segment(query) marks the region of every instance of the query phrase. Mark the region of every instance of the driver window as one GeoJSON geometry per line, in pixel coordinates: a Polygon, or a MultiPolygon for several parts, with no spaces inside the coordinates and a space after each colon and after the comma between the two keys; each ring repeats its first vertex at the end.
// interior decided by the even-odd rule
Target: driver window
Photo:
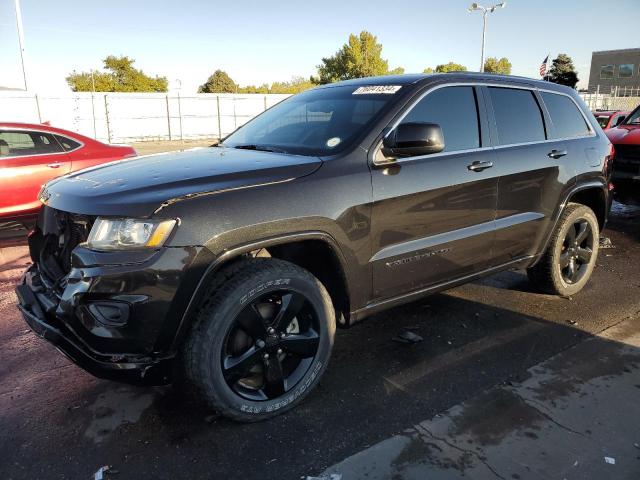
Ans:
{"type": "Polygon", "coordinates": [[[438,89],[430,93],[416,104],[404,118],[401,123],[434,123],[440,125],[444,136],[445,152],[450,152],[478,148],[480,147],[480,133],[477,104],[474,88],[470,86],[452,86],[438,89]]]}

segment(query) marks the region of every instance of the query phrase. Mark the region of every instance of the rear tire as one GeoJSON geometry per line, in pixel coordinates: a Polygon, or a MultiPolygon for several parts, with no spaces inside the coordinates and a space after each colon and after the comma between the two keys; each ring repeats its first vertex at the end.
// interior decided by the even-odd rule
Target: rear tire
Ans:
{"type": "Polygon", "coordinates": [[[536,265],[527,270],[528,277],[533,284],[543,292],[567,297],[578,293],[587,283],[592,273],[597,259],[599,244],[599,227],[597,219],[594,213],[589,207],[574,203],[569,203],[562,213],[546,251],[536,265]]]}
{"type": "Polygon", "coordinates": [[[245,263],[232,277],[211,293],[198,312],[195,324],[185,345],[184,358],[187,375],[210,406],[223,415],[237,421],[252,422],[272,417],[293,408],[313,389],[326,369],[331,353],[335,331],[335,315],[331,299],[322,283],[306,270],[288,262],[275,259],[254,259],[245,263]]]}

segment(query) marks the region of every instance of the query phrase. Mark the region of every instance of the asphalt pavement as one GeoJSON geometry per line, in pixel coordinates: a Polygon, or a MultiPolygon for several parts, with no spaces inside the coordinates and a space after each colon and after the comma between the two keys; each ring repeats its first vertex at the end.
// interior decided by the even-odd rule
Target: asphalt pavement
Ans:
{"type": "Polygon", "coordinates": [[[317,389],[296,410],[262,423],[246,425],[222,419],[190,397],[172,388],[138,388],[96,379],[69,362],[51,346],[30,332],[16,311],[13,289],[28,259],[24,247],[0,250],[0,479],[91,479],[99,468],[106,465],[105,479],[298,479],[302,477],[390,479],[411,478],[559,478],[611,479],[640,478],[640,378],[638,374],[640,335],[640,208],[615,205],[608,234],[614,248],[601,250],[593,279],[584,291],[569,300],[533,292],[523,272],[506,272],[375,316],[347,330],[338,331],[332,363],[317,389]],[[391,340],[406,329],[425,339],[413,345],[391,340]]]}

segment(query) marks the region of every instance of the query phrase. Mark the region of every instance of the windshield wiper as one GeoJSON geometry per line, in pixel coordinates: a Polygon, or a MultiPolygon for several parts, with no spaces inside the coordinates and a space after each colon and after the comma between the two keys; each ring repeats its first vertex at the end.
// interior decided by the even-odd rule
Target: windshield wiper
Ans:
{"type": "Polygon", "coordinates": [[[279,153],[288,153],[284,150],[280,149],[270,146],[266,145],[248,144],[240,144],[242,145],[237,145],[232,148],[240,149],[260,151],[279,153]]]}

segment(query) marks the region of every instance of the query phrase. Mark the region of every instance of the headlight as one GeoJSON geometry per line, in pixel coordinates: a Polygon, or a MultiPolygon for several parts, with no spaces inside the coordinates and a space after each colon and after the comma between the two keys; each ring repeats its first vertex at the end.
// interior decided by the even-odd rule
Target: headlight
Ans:
{"type": "Polygon", "coordinates": [[[167,220],[161,221],[141,219],[110,219],[98,218],[94,223],[87,241],[87,247],[96,250],[124,250],[137,249],[158,248],[162,246],[175,226],[177,220],[167,220]]]}

